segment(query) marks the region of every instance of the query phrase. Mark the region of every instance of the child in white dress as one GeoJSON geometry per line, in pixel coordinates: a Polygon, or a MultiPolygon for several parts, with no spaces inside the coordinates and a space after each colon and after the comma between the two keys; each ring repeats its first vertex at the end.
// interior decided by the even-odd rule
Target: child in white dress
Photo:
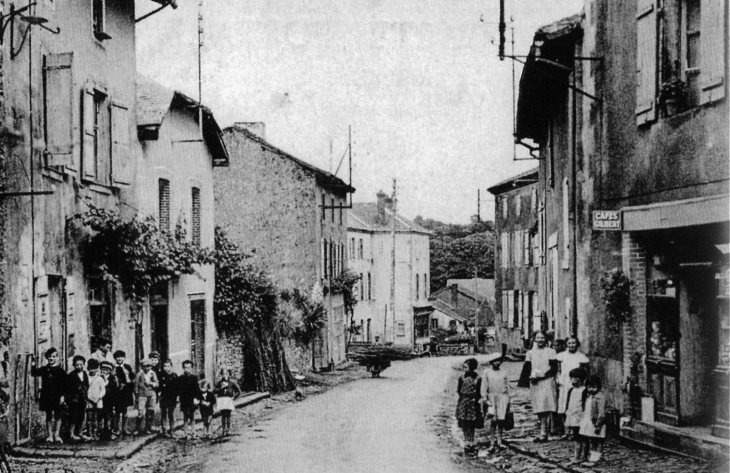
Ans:
{"type": "Polygon", "coordinates": [[[489,356],[488,360],[490,367],[485,370],[482,377],[482,381],[485,417],[490,420],[490,426],[492,434],[492,444],[489,451],[493,454],[497,449],[501,450],[505,448],[502,443],[502,438],[503,426],[509,407],[509,379],[506,371],[500,369],[502,362],[502,357],[501,353],[496,353],[489,356]]]}

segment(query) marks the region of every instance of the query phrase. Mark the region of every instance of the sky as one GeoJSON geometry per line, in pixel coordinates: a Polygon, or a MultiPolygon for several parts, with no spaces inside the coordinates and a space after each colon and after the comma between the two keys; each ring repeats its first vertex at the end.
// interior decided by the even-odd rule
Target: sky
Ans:
{"type": "MultiPolygon", "coordinates": [[[[493,219],[494,201],[487,187],[538,165],[518,146],[515,157],[513,142],[513,62],[498,60],[498,0],[203,0],[202,102],[211,108],[222,129],[236,122],[265,122],[266,141],[325,170],[335,172],[348,146],[348,126],[352,127],[352,180],[355,202],[373,201],[379,189],[390,194],[397,179],[398,212],[412,219],[419,215],[451,223],[467,223],[477,212],[477,192],[481,193],[481,218],[493,219]]],[[[178,0],[178,9],[167,8],[137,24],[137,59],[139,72],[171,88],[198,98],[198,0],[178,0]]],[[[515,38],[515,54],[527,54],[536,28],[581,11],[583,0],[506,0],[508,52],[513,29],[515,38]]],[[[158,5],[148,0],[136,0],[138,18],[158,5]]],[[[347,158],[336,174],[348,182],[347,158]]],[[[521,64],[515,63],[515,81],[519,81],[521,64]]]]}

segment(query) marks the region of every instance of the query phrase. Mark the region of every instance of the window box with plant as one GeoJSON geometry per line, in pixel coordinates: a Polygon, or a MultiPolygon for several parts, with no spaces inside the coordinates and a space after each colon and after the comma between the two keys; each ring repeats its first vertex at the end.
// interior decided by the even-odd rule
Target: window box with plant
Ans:
{"type": "Polygon", "coordinates": [[[663,105],[666,116],[671,116],[686,110],[688,103],[688,88],[686,83],[677,77],[674,77],[661,84],[659,96],[660,103],[663,105]]]}

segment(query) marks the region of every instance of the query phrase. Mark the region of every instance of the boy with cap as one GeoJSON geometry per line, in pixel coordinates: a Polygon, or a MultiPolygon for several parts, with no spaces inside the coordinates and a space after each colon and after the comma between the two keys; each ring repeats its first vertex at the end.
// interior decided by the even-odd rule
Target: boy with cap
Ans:
{"type": "Polygon", "coordinates": [[[86,440],[90,439],[82,434],[82,427],[84,423],[89,387],[89,377],[85,370],[86,360],[83,356],[78,355],[73,358],[73,364],[74,370],[67,374],[66,383],[66,401],[68,405],[68,418],[71,428],[70,437],[72,441],[86,440]]]}
{"type": "Polygon", "coordinates": [[[139,435],[143,433],[152,434],[152,426],[154,418],[154,410],[156,402],[156,389],[159,385],[157,377],[154,371],[152,371],[152,362],[148,359],[142,360],[142,369],[137,375],[135,379],[135,393],[137,400],[137,407],[138,413],[137,418],[135,435],[139,435]],[[143,412],[146,420],[144,431],[142,428],[142,420],[143,412]]]}
{"type": "Polygon", "coordinates": [[[89,388],[87,394],[87,399],[86,414],[87,418],[86,425],[86,431],[88,436],[93,439],[97,439],[100,434],[101,414],[103,404],[102,400],[106,391],[106,381],[99,372],[100,367],[98,360],[92,358],[88,360],[87,365],[89,380],[89,388]]]}
{"type": "Polygon", "coordinates": [[[129,435],[130,433],[126,428],[128,408],[134,405],[134,385],[135,377],[134,372],[130,365],[125,363],[126,353],[121,350],[117,350],[114,354],[116,364],[114,374],[118,384],[118,394],[115,405],[115,425],[115,435],[129,435]]]}
{"type": "Polygon", "coordinates": [[[172,361],[168,359],[164,361],[162,371],[158,374],[159,388],[159,401],[161,413],[161,424],[162,432],[171,438],[175,435],[173,433],[174,425],[174,412],[177,401],[178,392],[177,389],[177,379],[178,375],[172,371],[172,361]],[[166,431],[165,424],[166,419],[168,423],[168,427],[166,431]]]}
{"type": "Polygon", "coordinates": [[[102,427],[100,435],[102,440],[113,440],[117,438],[112,432],[114,426],[115,410],[119,395],[119,390],[116,378],[113,373],[114,365],[108,361],[102,361],[100,365],[101,373],[102,378],[105,380],[106,384],[105,394],[102,398],[102,402],[100,423],[102,427]]]}
{"type": "Polygon", "coordinates": [[[41,377],[40,406],[40,410],[46,413],[46,423],[47,435],[46,442],[64,443],[60,437],[61,417],[65,403],[64,396],[65,393],[66,373],[64,369],[58,365],[58,352],[56,348],[49,348],[44,355],[48,363],[42,367],[37,367],[35,357],[31,358],[31,375],[35,377],[41,377]]]}

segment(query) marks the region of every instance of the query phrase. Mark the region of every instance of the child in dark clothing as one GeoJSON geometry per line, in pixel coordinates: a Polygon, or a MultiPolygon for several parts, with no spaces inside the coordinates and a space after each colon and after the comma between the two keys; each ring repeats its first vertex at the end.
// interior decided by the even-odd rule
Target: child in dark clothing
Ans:
{"type": "Polygon", "coordinates": [[[229,435],[231,414],[235,407],[233,401],[242,393],[237,383],[231,379],[231,369],[228,370],[221,370],[221,379],[217,384],[214,393],[217,397],[217,406],[221,416],[222,436],[229,435]]]}
{"type": "Polygon", "coordinates": [[[47,361],[46,365],[42,367],[37,367],[35,357],[31,361],[31,375],[35,377],[41,377],[41,387],[39,404],[40,410],[46,413],[46,429],[47,435],[46,442],[64,443],[60,438],[61,416],[65,402],[64,395],[65,393],[66,373],[64,369],[58,365],[58,352],[55,348],[51,348],[46,351],[44,355],[47,361]]]}
{"type": "Polygon", "coordinates": [[[211,386],[210,382],[204,380],[200,382],[201,396],[199,407],[205,430],[204,438],[210,438],[210,427],[216,401],[215,395],[211,391],[211,386]]]}
{"type": "Polygon", "coordinates": [[[161,424],[162,432],[171,438],[175,435],[173,433],[174,425],[174,412],[177,401],[178,392],[177,391],[177,381],[178,375],[172,371],[172,361],[168,359],[163,362],[163,367],[158,376],[160,398],[159,401],[161,412],[161,424]],[[165,429],[165,422],[167,419],[168,429],[165,429]]]}
{"type": "Polygon", "coordinates": [[[130,433],[126,428],[128,408],[134,404],[134,388],[135,374],[130,365],[125,363],[126,353],[121,350],[117,350],[114,354],[116,365],[114,374],[118,384],[118,388],[116,400],[114,408],[115,422],[115,435],[130,435],[130,433]]]}
{"type": "Polygon", "coordinates": [[[71,440],[76,441],[89,438],[82,435],[82,427],[84,422],[87,403],[89,384],[89,378],[87,374],[84,370],[86,361],[83,356],[78,355],[73,358],[73,365],[74,369],[66,376],[66,394],[65,398],[68,406],[68,422],[70,426],[70,436],[71,440]]]}
{"type": "Polygon", "coordinates": [[[193,363],[189,360],[185,360],[182,365],[184,373],[177,378],[177,391],[179,396],[180,408],[183,414],[184,425],[184,429],[186,437],[190,437],[194,435],[194,416],[195,410],[201,399],[201,395],[198,383],[198,379],[193,373],[193,363]]]}
{"type": "Polygon", "coordinates": [[[113,440],[118,437],[112,433],[115,415],[114,411],[119,394],[118,384],[115,375],[112,373],[114,369],[113,364],[107,361],[103,361],[100,363],[102,376],[107,383],[105,393],[102,399],[101,420],[102,427],[101,440],[113,440]]]}

